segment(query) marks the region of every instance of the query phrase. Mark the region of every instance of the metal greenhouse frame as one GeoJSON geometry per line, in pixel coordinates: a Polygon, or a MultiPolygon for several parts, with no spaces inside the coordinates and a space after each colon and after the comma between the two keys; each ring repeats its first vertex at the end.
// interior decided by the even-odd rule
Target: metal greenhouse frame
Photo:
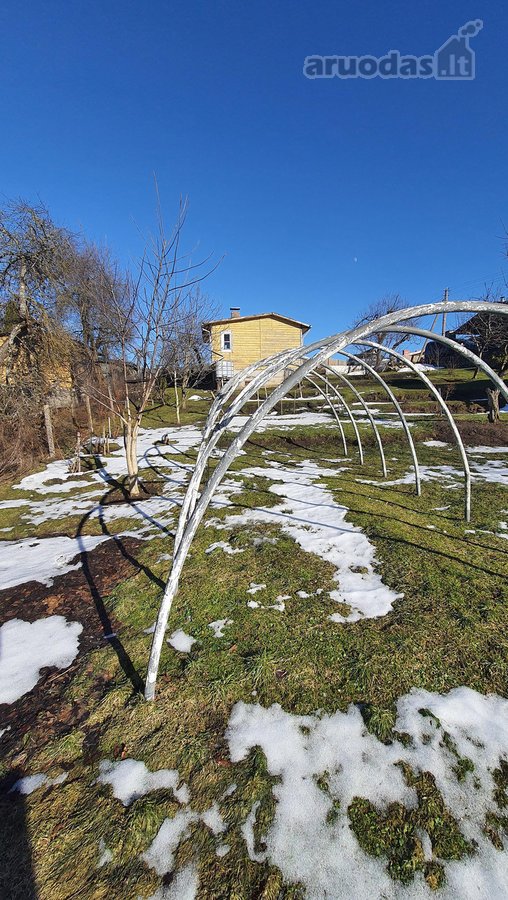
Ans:
{"type": "Polygon", "coordinates": [[[334,401],[352,422],[359,449],[360,463],[364,460],[360,434],[352,412],[335,386],[327,376],[331,373],[352,391],[365,411],[375,436],[385,478],[387,473],[382,441],[372,413],[346,375],[335,371],[327,363],[330,357],[339,354],[361,366],[381,384],[401,421],[413,461],[416,494],[422,493],[417,454],[406,417],[390,387],[368,362],[354,355],[350,348],[362,346],[380,350],[391,357],[400,360],[419,377],[438,402],[448,420],[461,456],[465,482],[465,519],[469,522],[471,506],[471,476],[465,448],[448,406],[428,377],[411,362],[395,350],[371,340],[372,334],[393,333],[420,336],[444,344],[463,356],[484,372],[508,402],[508,388],[487,363],[467,348],[450,338],[404,323],[417,317],[457,312],[476,312],[508,314],[507,304],[479,301],[451,301],[427,304],[392,313],[307,346],[285,351],[255,363],[232,377],[217,395],[210,409],[196,461],[182,506],[175,538],[171,569],[161,602],[153,636],[145,689],[145,699],[154,700],[159,662],[171,606],[178,589],[181,572],[196,532],[220,483],[247,440],[273,408],[296,386],[306,379],[318,390],[332,410],[340,431],[345,454],[347,450],[345,434],[334,401]],[[282,379],[234,436],[205,485],[200,487],[207,463],[219,440],[248,401],[278,377],[282,379]]]}

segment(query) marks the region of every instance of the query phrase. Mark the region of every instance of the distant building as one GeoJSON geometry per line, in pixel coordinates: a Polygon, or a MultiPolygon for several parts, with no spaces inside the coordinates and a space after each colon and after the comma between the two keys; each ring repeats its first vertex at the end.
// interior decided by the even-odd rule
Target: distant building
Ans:
{"type": "MultiPolygon", "coordinates": [[[[230,318],[220,319],[203,323],[202,327],[204,340],[209,341],[217,383],[221,384],[253,363],[284,350],[301,347],[304,335],[309,331],[311,326],[283,315],[273,312],[254,315],[240,316],[240,307],[232,307],[230,318]]],[[[271,383],[282,381],[282,374],[271,383]]]]}
{"type": "MultiPolygon", "coordinates": [[[[444,368],[456,369],[457,368],[470,368],[474,365],[459,352],[452,348],[437,341],[429,341],[426,344],[423,356],[423,362],[428,365],[444,368]]],[[[455,340],[461,345],[474,352],[477,350],[476,346],[473,341],[457,340],[455,333],[447,331],[446,336],[455,340]]]]}
{"type": "Polygon", "coordinates": [[[408,349],[403,349],[403,357],[413,363],[418,363],[422,362],[423,350],[421,349],[417,351],[412,351],[408,349]]]}

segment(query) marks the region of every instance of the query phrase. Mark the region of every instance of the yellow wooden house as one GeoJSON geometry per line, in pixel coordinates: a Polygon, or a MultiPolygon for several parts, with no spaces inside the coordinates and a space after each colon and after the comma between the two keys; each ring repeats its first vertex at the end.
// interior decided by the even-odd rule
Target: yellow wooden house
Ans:
{"type": "MultiPolygon", "coordinates": [[[[312,326],[274,312],[252,315],[240,316],[240,307],[233,307],[229,318],[207,322],[202,325],[204,339],[209,341],[217,382],[222,383],[255,362],[283,350],[297,348],[303,345],[303,338],[312,326]]],[[[281,376],[271,383],[276,383],[281,380],[281,376]]]]}

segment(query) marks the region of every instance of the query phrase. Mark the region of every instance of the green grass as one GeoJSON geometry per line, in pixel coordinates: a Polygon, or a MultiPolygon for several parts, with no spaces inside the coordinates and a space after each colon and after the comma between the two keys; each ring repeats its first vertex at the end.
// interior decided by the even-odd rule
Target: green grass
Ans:
{"type": "MultiPolygon", "coordinates": [[[[242,763],[230,765],[224,734],[235,701],[277,703],[293,713],[345,710],[351,702],[361,706],[367,727],[382,741],[394,740],[395,702],[413,687],[445,692],[458,685],[508,695],[508,541],[478,531],[494,531],[508,504],[506,489],[499,485],[474,485],[472,535],[462,520],[462,491],[445,489],[440,483],[424,482],[420,499],[409,485],[390,487],[363,483],[360,478],[380,480],[379,462],[368,437],[364,470],[355,463],[343,475],[324,479],[337,501],[349,507],[348,519],[364,529],[375,546],[383,581],[404,596],[389,615],[349,625],[332,624],[327,617],[339,607],[325,594],[335,586],[333,566],[302,550],[276,527],[258,524],[234,530],[200,526],[187,561],[171,617],[171,629],[182,628],[197,638],[191,652],[184,657],[164,646],[156,705],[147,705],[132,689],[109,645],[87,655],[61,702],[85,704],[87,713],[81,725],[48,744],[40,727],[27,742],[29,772],[69,770],[69,778],[59,789],[37,791],[26,802],[40,900],[62,900],[70,896],[124,900],[153,893],[161,881],[139,861],[165,817],[174,815],[178,806],[167,791],[155,792],[125,808],[97,780],[99,759],[125,756],[143,760],[150,769],[177,768],[191,790],[193,808],[202,812],[235,781],[238,790],[219,804],[228,826],[229,855],[218,860],[208,831],[198,822],[176,851],[177,870],[199,852],[200,898],[295,898],[302,895],[299,886],[285,885],[277,868],[249,861],[240,827],[255,802],[260,801],[256,839],[259,850],[274,813],[273,786],[262,752],[252,751],[242,763]],[[259,598],[266,607],[280,594],[290,594],[285,611],[247,608],[250,581],[268,585],[259,598]],[[205,549],[216,540],[227,540],[245,552],[228,557],[219,551],[206,555],[205,549]],[[97,870],[99,838],[113,851],[114,863],[97,870]],[[219,641],[207,623],[222,617],[234,620],[219,641]],[[325,596],[298,597],[297,591],[314,592],[321,587],[325,596]],[[92,688],[101,678],[106,686],[98,700],[92,688]],[[447,505],[450,509],[437,513],[432,507],[447,505]]],[[[438,889],[446,875],[446,860],[464,857],[471,849],[429,774],[404,769],[404,778],[414,787],[419,801],[413,810],[394,803],[383,813],[364,798],[356,798],[347,814],[363,850],[382,859],[394,880],[406,883],[420,870],[431,888],[438,889]],[[424,861],[418,829],[428,830],[438,860],[424,861]]],[[[171,550],[171,538],[157,538],[139,548],[144,570],[117,586],[104,601],[121,626],[121,640],[136,669],[145,672],[150,640],[142,631],[154,621],[161,592],[154,579],[167,576],[168,563],[158,558],[171,550]]],[[[328,467],[324,459],[340,457],[337,433],[329,428],[257,434],[234,466],[231,478],[240,479],[241,468],[266,464],[265,450],[274,451],[270,458],[288,465],[310,458],[328,467]]],[[[209,511],[208,522],[247,508],[279,502],[266,478],[242,479],[243,491],[232,497],[233,509],[209,511]]],[[[499,812],[486,822],[486,832],[496,846],[502,845],[508,823],[506,814],[508,773],[501,766],[496,780],[499,812]]],[[[436,424],[429,422],[415,430],[422,464],[458,464],[457,453],[421,446],[436,424]]],[[[385,432],[391,479],[406,474],[411,461],[394,428],[385,432]]],[[[468,770],[468,761],[457,757],[456,774],[459,780],[468,770]]],[[[21,510],[3,512],[1,522],[18,522],[21,510]]],[[[1,762],[5,773],[15,764],[16,749],[1,762]]],[[[74,522],[58,523],[59,530],[76,527],[74,522]]]]}

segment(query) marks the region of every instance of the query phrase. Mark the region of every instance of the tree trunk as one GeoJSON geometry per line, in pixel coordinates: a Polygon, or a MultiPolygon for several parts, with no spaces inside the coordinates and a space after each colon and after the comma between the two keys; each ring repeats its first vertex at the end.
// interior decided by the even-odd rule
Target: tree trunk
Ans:
{"type": "Polygon", "coordinates": [[[90,399],[88,395],[85,395],[85,405],[88,419],[89,427],[92,436],[94,432],[94,427],[91,409],[90,399]]]}
{"type": "Polygon", "coordinates": [[[28,305],[26,289],[26,265],[23,259],[20,265],[19,284],[19,311],[20,317],[26,321],[28,321],[28,305]]]}
{"type": "Polygon", "coordinates": [[[179,425],[181,424],[180,413],[180,406],[178,392],[177,378],[177,374],[176,369],[173,374],[174,380],[175,402],[176,412],[177,424],[179,425]]]}
{"type": "Polygon", "coordinates": [[[44,416],[48,448],[50,458],[53,458],[55,455],[55,448],[53,430],[51,415],[49,404],[45,403],[44,406],[44,416]]]}
{"type": "Polygon", "coordinates": [[[182,397],[182,408],[185,412],[187,408],[188,386],[190,378],[190,373],[186,374],[185,375],[185,371],[182,377],[181,391],[182,397]]]}
{"type": "Polygon", "coordinates": [[[137,444],[139,426],[138,422],[130,422],[124,426],[124,443],[126,454],[126,461],[128,474],[126,485],[127,492],[130,498],[138,497],[140,493],[140,485],[138,471],[137,444]]]}
{"type": "Polygon", "coordinates": [[[81,472],[81,435],[78,429],[76,439],[76,471],[79,475],[81,472]]]}
{"type": "Polygon", "coordinates": [[[500,420],[499,405],[500,390],[496,388],[488,387],[487,386],[488,419],[490,423],[494,423],[500,420]]]}

